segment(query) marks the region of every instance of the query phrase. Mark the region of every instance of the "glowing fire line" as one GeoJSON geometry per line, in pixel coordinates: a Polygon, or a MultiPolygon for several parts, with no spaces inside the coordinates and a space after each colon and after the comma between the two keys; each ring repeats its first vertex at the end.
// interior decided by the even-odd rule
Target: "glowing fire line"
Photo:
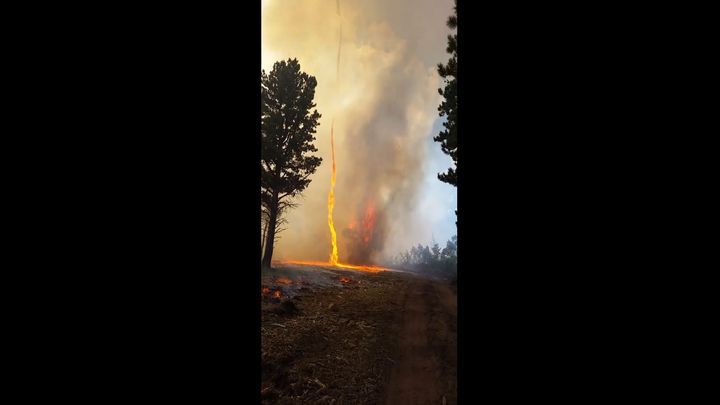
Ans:
{"type": "Polygon", "coordinates": [[[340,263],[335,263],[320,261],[287,260],[280,261],[275,261],[275,263],[280,264],[310,265],[314,266],[331,267],[345,268],[350,269],[371,272],[379,272],[388,270],[387,268],[379,266],[375,266],[355,265],[340,263]]]}

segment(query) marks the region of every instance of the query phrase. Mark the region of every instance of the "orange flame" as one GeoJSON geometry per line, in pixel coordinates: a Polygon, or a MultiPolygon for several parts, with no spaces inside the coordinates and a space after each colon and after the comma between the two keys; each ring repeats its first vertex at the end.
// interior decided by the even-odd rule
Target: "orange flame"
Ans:
{"type": "Polygon", "coordinates": [[[337,238],[333,220],[334,198],[334,189],[336,181],[336,171],[334,147],[334,133],[333,135],[334,119],[331,125],[331,133],[332,163],[332,167],[331,186],[328,197],[328,222],[331,234],[332,252],[330,256],[330,263],[337,266],[338,260],[337,238]]]}
{"type": "Polygon", "coordinates": [[[275,298],[279,298],[283,295],[281,289],[277,288],[278,289],[273,289],[266,287],[262,287],[262,295],[265,296],[270,296],[275,298]]]}
{"type": "Polygon", "coordinates": [[[286,277],[278,277],[275,281],[278,283],[288,285],[293,283],[292,280],[286,277]]]}
{"type": "Polygon", "coordinates": [[[370,272],[379,272],[388,270],[387,268],[379,266],[369,265],[354,265],[342,263],[339,262],[335,263],[320,261],[289,260],[283,260],[281,261],[274,261],[274,263],[280,264],[303,265],[343,268],[363,271],[370,272]]]}
{"type": "Polygon", "coordinates": [[[379,272],[387,270],[385,267],[370,265],[354,265],[341,263],[337,263],[336,266],[341,268],[345,268],[364,271],[373,272],[379,272]]]}
{"type": "Polygon", "coordinates": [[[363,240],[366,244],[368,243],[375,225],[375,208],[374,203],[371,199],[368,203],[363,221],[363,225],[364,231],[363,240]]]}

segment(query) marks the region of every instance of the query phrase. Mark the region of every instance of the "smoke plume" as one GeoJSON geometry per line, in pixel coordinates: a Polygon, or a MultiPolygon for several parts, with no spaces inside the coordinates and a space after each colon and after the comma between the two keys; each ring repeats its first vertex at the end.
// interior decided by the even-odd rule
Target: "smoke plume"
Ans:
{"type": "Polygon", "coordinates": [[[336,6],[322,0],[269,0],[263,6],[262,27],[263,69],[269,71],[275,61],[297,57],[303,71],[317,78],[316,98],[317,108],[322,115],[315,142],[323,162],[303,196],[297,201],[300,205],[287,214],[287,230],[281,233],[276,248],[276,259],[328,260],[331,248],[327,205],[331,171],[330,126],[333,119],[337,177],[334,193],[334,222],[337,232],[339,261],[357,264],[376,263],[417,241],[413,240],[413,235],[424,220],[417,212],[418,191],[425,172],[427,141],[438,112],[440,82],[435,66],[446,59],[445,43],[448,32],[444,24],[452,9],[452,0],[348,1],[337,1],[336,6]]]}

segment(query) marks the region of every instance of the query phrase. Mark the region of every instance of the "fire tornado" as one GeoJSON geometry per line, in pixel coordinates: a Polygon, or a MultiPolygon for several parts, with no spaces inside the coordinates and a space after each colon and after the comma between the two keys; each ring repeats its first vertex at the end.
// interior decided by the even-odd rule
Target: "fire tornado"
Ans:
{"type": "MultiPolygon", "coordinates": [[[[328,262],[312,261],[290,260],[277,261],[277,263],[302,265],[325,266],[331,266],[335,268],[341,268],[371,272],[378,272],[388,270],[384,267],[372,265],[359,265],[339,262],[339,258],[337,242],[337,235],[334,224],[333,217],[334,204],[335,204],[334,192],[336,181],[336,166],[334,140],[334,118],[331,122],[330,136],[332,159],[332,163],[331,186],[328,195],[328,224],[331,235],[331,242],[332,248],[328,262]]],[[[373,202],[370,201],[364,222],[363,233],[360,241],[366,245],[369,241],[375,222],[375,214],[373,202]]],[[[340,20],[340,24],[338,32],[339,36],[336,63],[336,83],[339,75],[340,60],[342,41],[342,20],[340,20]]],[[[337,14],[340,18],[340,4],[337,0],[337,14]]],[[[357,247],[361,249],[364,247],[357,247]]]]}
{"type": "MultiPolygon", "coordinates": [[[[332,265],[337,266],[338,262],[337,236],[333,221],[334,199],[334,191],[336,180],[336,166],[335,159],[334,136],[334,118],[331,122],[331,127],[330,136],[332,155],[332,166],[331,185],[328,197],[328,224],[330,229],[332,249],[329,260],[332,265]]],[[[340,23],[338,48],[336,64],[336,83],[339,75],[340,53],[342,41],[342,19],[340,23]]],[[[339,0],[337,0],[337,15],[340,16],[340,7],[339,0]]]]}
{"type": "Polygon", "coordinates": [[[332,251],[330,257],[330,263],[337,266],[338,260],[337,237],[333,221],[334,197],[334,190],[336,179],[335,148],[334,150],[334,133],[333,135],[334,120],[331,124],[330,136],[332,153],[332,164],[331,187],[328,196],[328,224],[330,229],[331,235],[332,251]]]}

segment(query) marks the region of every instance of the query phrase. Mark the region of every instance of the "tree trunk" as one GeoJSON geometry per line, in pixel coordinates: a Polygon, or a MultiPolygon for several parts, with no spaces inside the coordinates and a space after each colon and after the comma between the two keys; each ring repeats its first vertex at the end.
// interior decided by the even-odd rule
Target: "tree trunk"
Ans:
{"type": "Polygon", "coordinates": [[[265,243],[265,239],[267,232],[268,226],[268,222],[266,219],[265,221],[262,233],[261,242],[261,255],[264,250],[265,243]]]}
{"type": "Polygon", "coordinates": [[[276,227],[277,215],[277,202],[271,209],[270,209],[265,244],[265,249],[264,254],[262,260],[262,269],[270,269],[273,252],[274,243],[276,227]]]}

